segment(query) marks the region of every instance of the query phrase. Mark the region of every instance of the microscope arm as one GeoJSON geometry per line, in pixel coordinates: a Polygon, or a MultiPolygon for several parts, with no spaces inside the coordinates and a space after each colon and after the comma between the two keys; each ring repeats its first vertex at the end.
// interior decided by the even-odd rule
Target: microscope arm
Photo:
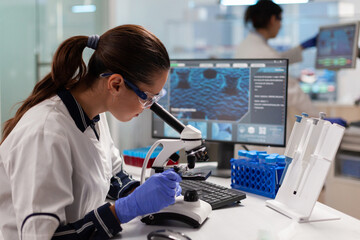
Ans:
{"type": "MultiPolygon", "coordinates": [[[[157,146],[161,144],[163,148],[156,158],[152,166],[153,167],[161,167],[165,166],[168,161],[169,157],[174,153],[178,151],[183,148],[184,148],[184,143],[182,140],[176,139],[163,139],[156,141],[152,146],[146,155],[142,168],[140,185],[141,183],[142,185],[145,180],[146,167],[150,158],[150,157],[157,146]]],[[[151,171],[150,175],[152,175],[156,172],[152,168],[151,171]]]]}
{"type": "MultiPolygon", "coordinates": [[[[145,172],[150,157],[157,146],[162,145],[162,149],[156,158],[153,164],[152,163],[151,175],[155,173],[154,167],[164,167],[166,164],[170,156],[181,149],[184,149],[187,155],[188,167],[193,168],[196,160],[207,160],[208,158],[206,150],[199,130],[189,125],[186,126],[178,120],[162,107],[155,102],[150,109],[169,125],[180,133],[180,139],[162,139],[155,142],[147,154],[142,167],[141,178],[141,185],[145,180],[145,172]]],[[[198,227],[206,220],[212,209],[210,204],[199,199],[196,201],[191,201],[183,197],[178,197],[175,203],[163,209],[159,212],[142,217],[142,221],[149,224],[168,219],[183,221],[187,223],[191,222],[192,227],[198,227]]]]}
{"type": "Polygon", "coordinates": [[[155,142],[151,147],[147,153],[147,154],[144,160],[141,173],[140,181],[140,185],[144,183],[145,179],[146,168],[148,164],[150,157],[151,156],[153,152],[160,143],[158,143],[162,140],[159,140],[155,142]]]}
{"type": "MultiPolygon", "coordinates": [[[[142,167],[141,176],[141,185],[145,180],[145,174],[147,165],[151,155],[158,145],[162,145],[162,149],[152,165],[152,167],[164,167],[166,164],[170,156],[181,149],[184,149],[188,155],[191,155],[194,159],[197,157],[208,158],[206,151],[202,150],[203,142],[200,131],[192,126],[188,125],[186,126],[177,119],[166,110],[162,106],[155,102],[150,108],[151,110],[169,125],[173,128],[180,133],[180,139],[162,139],[155,142],[148,152],[146,156],[142,167]],[[199,154],[199,150],[205,153],[203,154],[199,154]]],[[[154,174],[156,170],[152,169],[150,175],[154,174]]]]}

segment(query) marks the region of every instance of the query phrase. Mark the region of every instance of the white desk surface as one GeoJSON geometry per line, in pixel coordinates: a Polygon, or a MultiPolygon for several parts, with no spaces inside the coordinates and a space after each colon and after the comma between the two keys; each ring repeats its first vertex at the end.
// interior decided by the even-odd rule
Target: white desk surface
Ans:
{"type": "MultiPolygon", "coordinates": [[[[323,209],[340,217],[342,219],[329,221],[306,223],[299,223],[265,206],[265,202],[268,198],[246,192],[247,197],[237,206],[214,210],[200,228],[195,229],[185,224],[175,222],[170,226],[163,226],[147,225],[141,222],[139,218],[133,220],[126,224],[122,225],[123,231],[113,239],[147,239],[147,234],[154,230],[167,229],[184,233],[192,239],[199,240],[220,239],[225,240],[229,239],[262,240],[323,240],[360,240],[360,221],[350,216],[317,202],[315,208],[323,209]]],[[[216,183],[230,188],[230,178],[225,178],[209,177],[208,181],[216,183]]],[[[133,175],[133,177],[139,179],[141,168],[126,166],[127,171],[133,175]]]]}

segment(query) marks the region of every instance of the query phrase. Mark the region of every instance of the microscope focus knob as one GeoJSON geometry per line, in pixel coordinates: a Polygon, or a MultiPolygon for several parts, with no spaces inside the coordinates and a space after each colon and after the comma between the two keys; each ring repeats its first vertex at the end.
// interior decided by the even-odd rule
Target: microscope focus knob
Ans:
{"type": "Polygon", "coordinates": [[[184,195],[184,201],[189,202],[195,202],[199,200],[199,198],[198,194],[196,190],[187,190],[184,195]]]}
{"type": "Polygon", "coordinates": [[[195,162],[196,160],[195,155],[188,155],[187,157],[188,167],[189,169],[193,169],[195,166],[195,162]]]}

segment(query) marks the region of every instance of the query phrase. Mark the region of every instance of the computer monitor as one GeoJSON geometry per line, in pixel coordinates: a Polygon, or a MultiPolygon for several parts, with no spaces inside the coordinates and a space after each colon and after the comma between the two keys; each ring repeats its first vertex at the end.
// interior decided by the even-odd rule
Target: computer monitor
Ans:
{"type": "Polygon", "coordinates": [[[317,40],[316,68],[321,69],[332,69],[334,70],[344,68],[355,68],[356,64],[356,60],[358,51],[358,46],[359,24],[357,21],[352,23],[347,23],[334,25],[324,26],[320,27],[320,28],[317,40]]]}
{"type": "MultiPolygon", "coordinates": [[[[230,160],[234,155],[234,143],[269,146],[285,146],[286,131],[288,59],[194,59],[190,60],[179,59],[171,61],[171,67],[167,82],[164,87],[168,93],[158,102],[185,125],[189,124],[197,128],[202,132],[202,136],[209,145],[210,159],[215,157],[218,162],[218,168],[230,169],[230,160]]],[[[152,137],[157,138],[178,138],[179,134],[153,113],[152,130],[152,137]]]]}

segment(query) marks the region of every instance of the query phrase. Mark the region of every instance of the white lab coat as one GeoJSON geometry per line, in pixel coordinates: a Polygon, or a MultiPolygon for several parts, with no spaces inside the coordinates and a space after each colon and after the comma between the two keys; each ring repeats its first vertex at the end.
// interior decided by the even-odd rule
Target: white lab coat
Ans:
{"type": "MultiPolygon", "coordinates": [[[[289,64],[290,64],[302,61],[302,50],[301,46],[296,47],[284,52],[278,52],[268,45],[267,41],[259,34],[256,32],[250,32],[248,35],[237,47],[235,55],[235,58],[285,58],[289,59],[289,64]]],[[[287,120],[287,139],[291,132],[292,127],[294,123],[295,119],[294,115],[304,112],[308,113],[311,116],[317,116],[318,112],[316,108],[312,103],[308,95],[303,92],[299,85],[298,81],[289,74],[288,83],[288,98],[287,105],[288,103],[287,120]]]]}
{"type": "Polygon", "coordinates": [[[0,222],[1,230],[4,239],[51,239],[59,224],[66,224],[83,218],[85,214],[104,204],[109,189],[111,177],[121,170],[122,164],[118,150],[114,146],[109,131],[105,114],[101,114],[100,120],[96,125],[100,138],[99,142],[90,126],[83,132],[79,131],[62,100],[57,95],[46,100],[27,111],[7,138],[0,146],[0,222]]]}

